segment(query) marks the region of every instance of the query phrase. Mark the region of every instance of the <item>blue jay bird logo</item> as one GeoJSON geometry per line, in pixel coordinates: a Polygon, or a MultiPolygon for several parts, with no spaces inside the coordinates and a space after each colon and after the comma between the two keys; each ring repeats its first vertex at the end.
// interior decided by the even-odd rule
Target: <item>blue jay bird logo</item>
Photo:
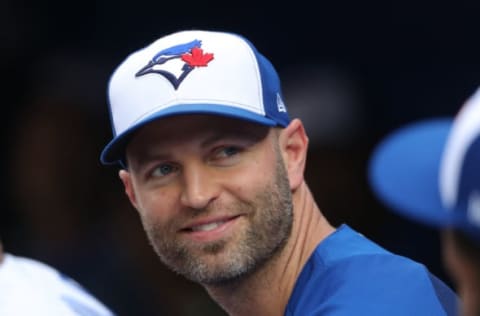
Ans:
{"type": "Polygon", "coordinates": [[[204,53],[201,47],[201,40],[193,40],[191,42],[174,46],[163,50],[154,55],[152,59],[134,75],[138,77],[151,73],[159,74],[165,77],[173,86],[177,90],[180,84],[191,71],[196,67],[206,67],[208,64],[214,57],[212,53],[204,53]],[[166,63],[174,60],[180,60],[184,62],[178,76],[166,69],[166,63]]]}

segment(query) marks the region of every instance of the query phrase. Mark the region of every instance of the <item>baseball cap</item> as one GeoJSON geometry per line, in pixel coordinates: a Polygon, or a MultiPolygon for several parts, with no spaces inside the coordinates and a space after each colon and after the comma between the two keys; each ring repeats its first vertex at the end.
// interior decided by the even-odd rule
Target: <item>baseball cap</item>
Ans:
{"type": "Polygon", "coordinates": [[[375,195],[393,211],[412,220],[437,228],[451,228],[462,231],[480,243],[480,90],[477,90],[466,102],[455,117],[435,118],[415,122],[398,129],[383,139],[374,150],[369,163],[369,181],[375,195]]]}
{"type": "Polygon", "coordinates": [[[249,40],[238,34],[206,30],[183,30],[164,36],[145,47],[129,55],[113,72],[108,85],[108,98],[113,138],[102,151],[100,159],[103,164],[122,163],[126,144],[138,129],[148,123],[165,117],[184,114],[210,114],[237,118],[269,126],[286,126],[289,122],[289,118],[282,94],[278,74],[269,60],[259,53],[249,40]]]}

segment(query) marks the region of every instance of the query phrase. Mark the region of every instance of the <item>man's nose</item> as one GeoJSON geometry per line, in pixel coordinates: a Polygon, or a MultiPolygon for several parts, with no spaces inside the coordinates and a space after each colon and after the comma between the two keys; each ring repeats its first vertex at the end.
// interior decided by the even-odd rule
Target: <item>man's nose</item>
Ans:
{"type": "Polygon", "coordinates": [[[181,197],[181,201],[183,205],[194,209],[204,209],[209,203],[217,198],[220,190],[220,187],[209,167],[201,163],[194,163],[183,167],[183,189],[181,197]]]}

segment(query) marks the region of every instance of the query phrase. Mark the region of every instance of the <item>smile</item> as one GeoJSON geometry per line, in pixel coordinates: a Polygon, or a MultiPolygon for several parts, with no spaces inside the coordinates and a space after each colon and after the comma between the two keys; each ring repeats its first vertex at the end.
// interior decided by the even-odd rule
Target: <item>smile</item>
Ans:
{"type": "Polygon", "coordinates": [[[233,217],[213,219],[209,221],[199,222],[191,225],[183,229],[183,232],[188,234],[189,238],[193,238],[195,240],[204,242],[209,241],[217,240],[223,238],[227,235],[230,234],[235,225],[236,221],[242,216],[233,216],[233,217]]]}
{"type": "Polygon", "coordinates": [[[195,226],[190,228],[192,232],[203,231],[209,231],[213,230],[227,222],[226,220],[222,220],[224,221],[219,221],[201,225],[195,226]]]}

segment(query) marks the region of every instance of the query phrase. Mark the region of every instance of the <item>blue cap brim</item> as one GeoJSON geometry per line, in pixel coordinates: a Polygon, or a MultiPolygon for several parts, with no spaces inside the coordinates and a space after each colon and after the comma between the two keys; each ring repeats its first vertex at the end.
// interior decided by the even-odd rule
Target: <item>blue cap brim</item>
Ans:
{"type": "Polygon", "coordinates": [[[184,105],[177,105],[154,113],[133,125],[121,134],[117,135],[106,145],[101,154],[100,159],[102,163],[108,165],[110,164],[121,163],[124,158],[126,145],[130,140],[134,133],[147,124],[162,118],[179,115],[198,114],[205,114],[222,116],[240,119],[268,126],[272,126],[283,125],[270,118],[246,110],[215,104],[188,104],[184,105]]]}
{"type": "Polygon", "coordinates": [[[442,205],[438,182],[440,163],[447,138],[452,126],[453,120],[449,118],[424,121],[406,126],[384,139],[374,151],[369,166],[369,180],[372,188],[378,197],[395,212],[416,221],[435,227],[455,226],[456,214],[442,205]]]}

